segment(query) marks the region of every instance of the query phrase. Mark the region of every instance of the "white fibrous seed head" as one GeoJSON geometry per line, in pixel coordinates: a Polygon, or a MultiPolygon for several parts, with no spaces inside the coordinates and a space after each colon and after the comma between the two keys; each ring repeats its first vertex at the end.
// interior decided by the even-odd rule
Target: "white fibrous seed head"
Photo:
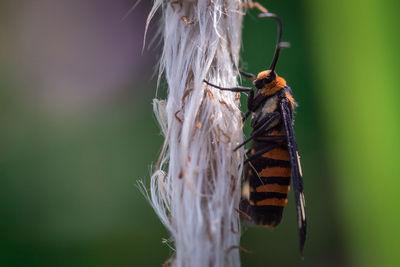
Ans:
{"type": "Polygon", "coordinates": [[[241,116],[238,93],[219,90],[205,84],[204,79],[214,84],[224,87],[237,87],[238,63],[241,40],[242,17],[243,13],[240,0],[219,0],[173,1],[155,0],[149,19],[154,15],[157,9],[162,8],[162,31],[164,48],[160,60],[160,77],[165,77],[168,85],[168,98],[164,100],[154,100],[154,110],[165,138],[164,144],[151,179],[151,187],[149,197],[153,207],[163,223],[171,233],[170,244],[175,250],[171,260],[172,265],[181,267],[214,266],[240,266],[239,253],[238,249],[240,236],[238,207],[240,198],[240,182],[243,158],[243,148],[235,152],[232,150],[243,140],[241,116]]]}

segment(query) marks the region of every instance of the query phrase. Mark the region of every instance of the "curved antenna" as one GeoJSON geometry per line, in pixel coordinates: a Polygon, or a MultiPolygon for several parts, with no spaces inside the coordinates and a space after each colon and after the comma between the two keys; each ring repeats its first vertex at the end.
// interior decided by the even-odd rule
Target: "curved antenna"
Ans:
{"type": "Polygon", "coordinates": [[[284,43],[281,42],[282,36],[282,24],[281,20],[276,14],[272,13],[263,13],[258,16],[261,18],[266,18],[264,17],[271,18],[272,18],[276,20],[278,24],[278,39],[277,43],[274,57],[272,62],[269,68],[272,71],[270,72],[274,72],[279,56],[280,50],[284,45],[285,47],[284,43]]]}

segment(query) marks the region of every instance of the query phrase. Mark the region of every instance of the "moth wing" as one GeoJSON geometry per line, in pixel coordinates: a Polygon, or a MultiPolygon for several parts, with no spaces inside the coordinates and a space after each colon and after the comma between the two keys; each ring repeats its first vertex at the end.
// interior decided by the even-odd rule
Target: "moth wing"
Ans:
{"type": "Polygon", "coordinates": [[[296,205],[298,224],[300,247],[301,254],[303,250],[306,238],[306,220],[305,203],[303,185],[301,168],[297,145],[293,127],[293,113],[291,108],[291,104],[288,98],[285,97],[281,99],[280,106],[282,119],[285,127],[286,134],[290,159],[291,168],[292,172],[292,179],[294,190],[295,197],[296,201],[296,205]]]}

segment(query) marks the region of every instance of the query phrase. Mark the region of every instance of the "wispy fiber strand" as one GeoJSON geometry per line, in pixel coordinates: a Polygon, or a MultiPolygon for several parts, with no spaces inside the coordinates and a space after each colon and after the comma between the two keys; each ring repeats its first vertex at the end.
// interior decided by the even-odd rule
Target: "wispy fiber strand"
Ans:
{"type": "Polygon", "coordinates": [[[238,205],[240,198],[240,176],[242,171],[243,149],[233,152],[234,147],[242,141],[242,125],[238,94],[219,90],[205,85],[203,79],[225,87],[237,86],[237,68],[241,41],[242,11],[240,0],[221,0],[173,1],[155,0],[148,22],[158,9],[162,9],[162,21],[164,46],[160,62],[160,78],[163,73],[168,85],[168,100],[154,100],[154,110],[166,140],[154,173],[151,178],[151,192],[149,197],[153,207],[163,223],[171,233],[170,243],[174,250],[171,260],[171,265],[181,267],[240,266],[239,253],[239,215],[235,209],[238,205]]]}

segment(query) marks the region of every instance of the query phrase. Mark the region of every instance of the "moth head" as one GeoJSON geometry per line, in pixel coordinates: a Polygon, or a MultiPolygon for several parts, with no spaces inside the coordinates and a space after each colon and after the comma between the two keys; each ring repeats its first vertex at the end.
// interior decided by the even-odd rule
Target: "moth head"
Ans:
{"type": "Polygon", "coordinates": [[[275,72],[270,70],[260,72],[257,76],[257,79],[253,81],[253,83],[257,89],[264,89],[269,88],[269,84],[270,85],[275,81],[277,76],[275,72]]]}

